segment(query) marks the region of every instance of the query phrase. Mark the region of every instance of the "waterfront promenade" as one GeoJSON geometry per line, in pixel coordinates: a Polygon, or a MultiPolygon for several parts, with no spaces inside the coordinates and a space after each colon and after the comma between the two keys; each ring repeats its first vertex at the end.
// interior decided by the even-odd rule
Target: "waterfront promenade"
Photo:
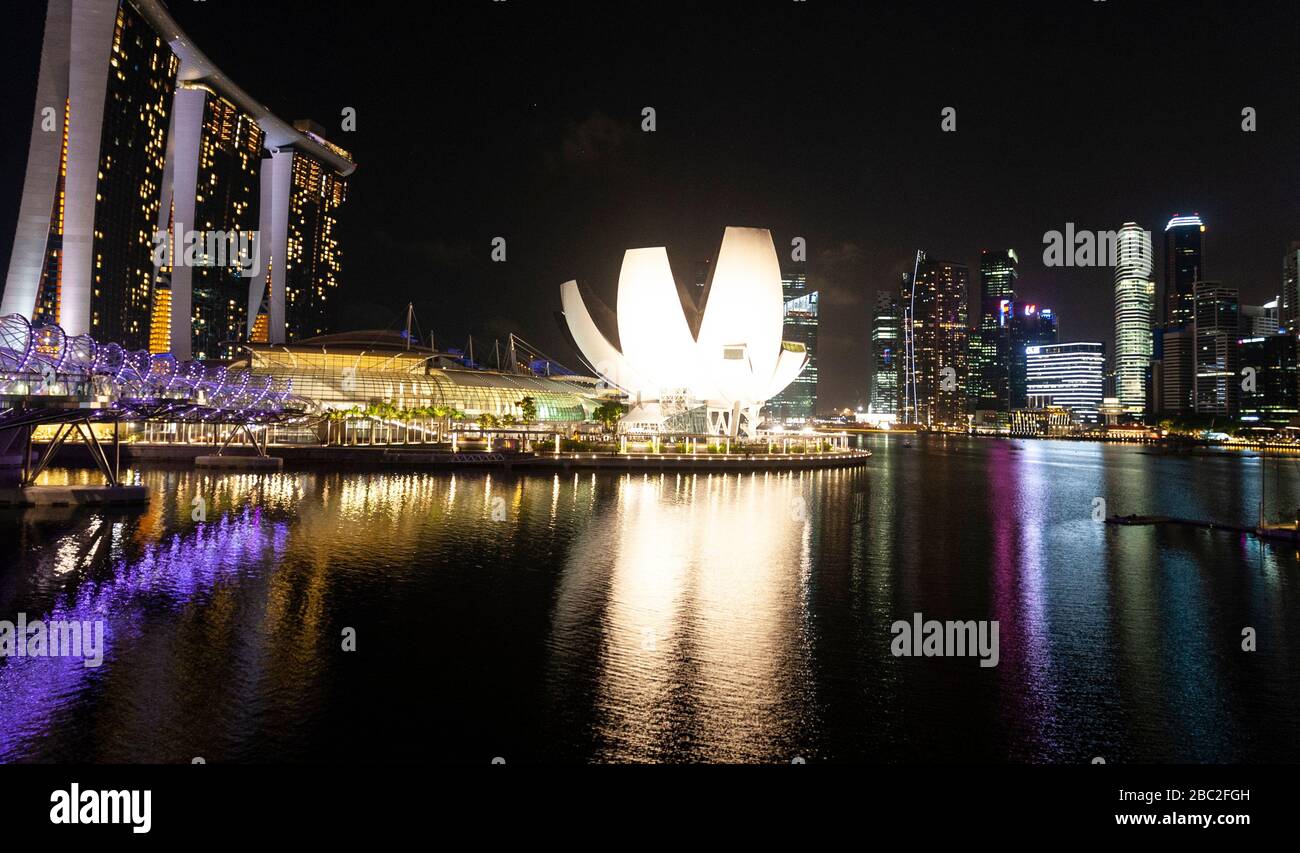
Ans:
{"type": "MultiPolygon", "coordinates": [[[[458,469],[514,469],[536,472],[555,470],[755,471],[760,470],[798,470],[847,467],[865,464],[871,456],[870,451],[850,449],[807,453],[750,453],[608,452],[494,451],[466,448],[453,452],[421,446],[352,446],[272,445],[266,449],[270,456],[283,459],[285,464],[297,467],[458,469]]],[[[155,463],[193,464],[198,457],[210,457],[212,449],[210,445],[125,443],[120,450],[124,464],[155,463]]],[[[57,460],[62,465],[90,464],[92,458],[82,445],[70,444],[60,448],[57,460]]],[[[225,452],[232,458],[255,458],[250,447],[233,447],[225,452]]]]}

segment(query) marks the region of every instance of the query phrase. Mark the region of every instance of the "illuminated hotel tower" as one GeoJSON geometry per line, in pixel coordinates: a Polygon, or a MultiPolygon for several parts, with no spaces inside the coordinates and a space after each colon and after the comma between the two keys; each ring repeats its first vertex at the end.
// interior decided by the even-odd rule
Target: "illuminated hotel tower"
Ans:
{"type": "MultiPolygon", "coordinates": [[[[278,118],[226,77],[176,24],[160,0],[49,0],[22,201],[0,311],[58,323],[70,334],[88,333],[135,348],[168,346],[179,358],[228,356],[231,340],[248,339],[262,313],[266,338],[273,343],[324,330],[325,308],[338,285],[339,254],[335,214],[344,197],[343,179],[356,168],[349,155],[316,132],[304,132],[278,118]],[[258,231],[258,266],[237,282],[227,271],[179,261],[155,264],[155,235],[171,230],[258,231]]],[[[182,246],[175,246],[173,259],[182,259],[182,246]]]]}
{"type": "MultiPolygon", "coordinates": [[[[270,261],[271,297],[263,300],[269,310],[270,328],[283,328],[283,340],[292,341],[329,332],[330,301],[337,293],[342,256],[338,240],[338,211],[346,197],[346,183],[336,167],[339,162],[350,162],[350,154],[325,140],[323,130],[311,122],[299,121],[294,124],[296,132],[317,144],[315,149],[333,153],[333,159],[323,159],[306,146],[290,146],[277,150],[265,166],[262,202],[271,212],[270,220],[264,218],[264,227],[285,230],[272,232],[270,261]]],[[[250,296],[250,305],[256,304],[256,293],[250,296]]]]}
{"type": "MultiPolygon", "coordinates": [[[[202,83],[182,83],[176,93],[164,199],[166,203],[157,229],[173,236],[177,231],[194,232],[207,252],[207,234],[260,233],[260,173],[263,132],[255,117],[202,83]]],[[[158,272],[171,282],[169,291],[160,287],[155,306],[167,300],[171,310],[156,312],[159,325],[151,337],[155,343],[165,338],[171,351],[182,352],[188,335],[191,358],[232,358],[235,342],[247,340],[248,282],[237,265],[207,263],[195,266],[163,263],[158,272]]],[[[184,247],[173,246],[173,253],[182,252],[184,247]]]]}
{"type": "Polygon", "coordinates": [[[1127,222],[1119,230],[1116,244],[1115,291],[1115,361],[1116,395],[1125,412],[1142,414],[1146,405],[1148,371],[1152,355],[1152,314],[1154,306],[1155,286],[1153,279],[1153,252],[1150,234],[1135,223],[1127,222]]]}
{"type": "Polygon", "coordinates": [[[153,26],[130,3],[49,0],[24,188],[0,314],[14,313],[61,324],[69,335],[88,333],[137,348],[146,346],[153,287],[152,240],[163,176],[166,136],[178,59],[153,26]]]}

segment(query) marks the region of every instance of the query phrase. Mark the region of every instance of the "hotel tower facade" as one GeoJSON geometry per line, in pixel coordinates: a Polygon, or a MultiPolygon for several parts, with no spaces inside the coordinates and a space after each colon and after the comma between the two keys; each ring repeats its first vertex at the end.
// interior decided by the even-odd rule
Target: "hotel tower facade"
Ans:
{"type": "Polygon", "coordinates": [[[20,212],[0,312],[61,325],[71,335],[85,333],[132,348],[173,352],[178,359],[231,357],[241,341],[284,342],[328,332],[329,309],[340,285],[341,263],[337,217],[354,164],[348,152],[326,140],[319,127],[282,121],[222,73],[178,26],[160,0],[49,0],[20,212]],[[218,237],[250,248],[243,266],[216,262],[210,251],[218,237]]]}

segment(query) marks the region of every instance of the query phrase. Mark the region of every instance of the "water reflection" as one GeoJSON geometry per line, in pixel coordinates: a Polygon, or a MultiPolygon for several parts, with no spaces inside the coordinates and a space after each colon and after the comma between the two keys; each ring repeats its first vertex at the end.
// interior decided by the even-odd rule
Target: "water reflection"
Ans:
{"type": "Polygon", "coordinates": [[[798,475],[631,475],[615,481],[615,511],[597,516],[576,540],[565,564],[565,582],[557,598],[552,639],[553,696],[559,702],[584,679],[593,678],[595,724],[602,735],[598,758],[641,760],[698,759],[756,759],[770,755],[816,699],[807,677],[809,666],[807,587],[811,568],[809,499],[798,475]],[[802,701],[791,707],[787,695],[792,685],[802,701]],[[601,633],[593,650],[590,635],[593,627],[601,633]],[[597,626],[586,622],[593,612],[601,614],[597,626]]]}
{"type": "MultiPolygon", "coordinates": [[[[229,475],[159,468],[132,472],[155,496],[143,514],[43,511],[0,513],[0,537],[10,543],[0,576],[0,618],[105,619],[108,650],[99,670],[65,658],[0,661],[0,760],[17,760],[423,760],[729,761],[864,760],[1170,761],[1295,760],[1300,757],[1296,550],[1206,531],[1106,526],[1092,519],[1096,497],[1113,513],[1217,514],[1238,523],[1258,505],[1260,460],[1233,455],[1202,460],[1097,444],[935,439],[908,447],[878,439],[870,466],[854,470],[739,474],[454,474],[289,471],[270,475],[229,475]],[[1000,665],[989,671],[971,659],[893,658],[889,625],[916,612],[928,618],[1000,620],[1000,665]],[[1241,651],[1241,628],[1258,630],[1259,651],[1241,651]],[[357,653],[340,648],[344,628],[357,631],[357,653]],[[203,498],[208,520],[194,521],[195,498],[203,498]]],[[[1281,505],[1300,493],[1297,472],[1280,470],[1267,483],[1281,505]]],[[[87,472],[55,471],[48,476],[75,481],[87,472]]]]}
{"type": "MultiPolygon", "coordinates": [[[[81,657],[13,657],[0,668],[0,758],[20,757],[31,739],[48,732],[64,699],[98,691],[100,674],[117,671],[118,647],[145,640],[151,609],[184,607],[212,591],[223,578],[234,575],[248,562],[275,558],[282,553],[289,529],[285,523],[264,522],[260,509],[246,506],[236,515],[223,516],[212,524],[201,523],[185,534],[174,533],[161,541],[146,541],[138,559],[123,559],[125,522],[96,516],[87,520],[83,543],[79,548],[66,536],[56,548],[37,551],[34,562],[37,578],[63,578],[102,559],[112,564],[112,573],[104,578],[70,586],[52,607],[31,614],[19,607],[13,611],[47,622],[104,623],[104,660],[99,667],[86,667],[81,657]]],[[[135,684],[142,694],[134,699],[142,708],[167,698],[167,686],[155,682],[135,684]]]]}

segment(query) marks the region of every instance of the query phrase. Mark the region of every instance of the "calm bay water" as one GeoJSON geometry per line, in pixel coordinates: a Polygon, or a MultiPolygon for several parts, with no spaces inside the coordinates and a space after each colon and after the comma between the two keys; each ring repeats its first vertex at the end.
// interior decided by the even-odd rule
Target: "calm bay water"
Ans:
{"type": "MultiPolygon", "coordinates": [[[[144,512],[0,511],[0,619],[104,619],[107,651],[97,670],[72,659],[0,660],[0,761],[491,761],[776,761],[805,760],[1107,762],[1300,761],[1300,572],[1295,547],[1191,528],[1114,527],[1093,521],[1093,498],[1103,497],[1110,513],[1151,513],[1255,523],[1261,460],[1240,454],[1164,455],[1144,448],[1083,443],[920,438],[905,448],[897,438],[865,441],[876,454],[864,468],[836,471],[730,475],[572,473],[558,476],[297,471],[248,477],[149,467],[131,472],[155,494],[144,512]],[[1001,662],[982,669],[975,658],[894,658],[889,625],[917,612],[929,619],[998,619],[1001,662]],[[206,500],[207,522],[191,521],[194,497],[206,500]],[[1258,652],[1240,648],[1247,625],[1258,634],[1258,652]],[[356,629],[357,651],[341,650],[344,629],[356,629]]],[[[1274,513],[1300,505],[1300,459],[1269,463],[1267,490],[1274,513]]],[[[50,481],[92,479],[85,471],[53,471],[50,481]]]]}

